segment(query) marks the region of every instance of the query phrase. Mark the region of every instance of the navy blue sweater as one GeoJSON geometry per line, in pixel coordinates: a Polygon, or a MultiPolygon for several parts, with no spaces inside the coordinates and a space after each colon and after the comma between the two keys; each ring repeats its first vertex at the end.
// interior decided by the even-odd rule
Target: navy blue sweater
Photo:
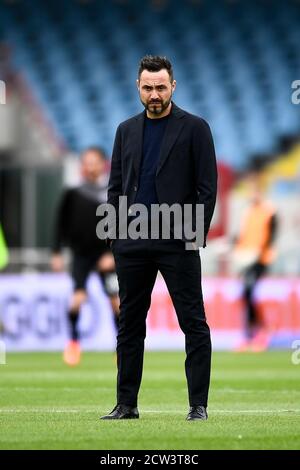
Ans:
{"type": "Polygon", "coordinates": [[[139,184],[137,193],[135,203],[142,203],[148,207],[152,204],[158,203],[158,201],[155,184],[155,177],[163,138],[169,116],[166,116],[162,118],[150,119],[145,115],[144,133],[143,136],[143,142],[142,159],[140,171],[139,184]]]}

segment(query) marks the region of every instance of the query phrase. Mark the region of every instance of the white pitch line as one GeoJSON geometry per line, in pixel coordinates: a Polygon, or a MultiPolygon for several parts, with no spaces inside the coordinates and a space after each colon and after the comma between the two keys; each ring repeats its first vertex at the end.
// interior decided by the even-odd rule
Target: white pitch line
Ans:
{"type": "MultiPolygon", "coordinates": [[[[74,413],[91,412],[91,410],[82,410],[84,411],[76,410],[71,410],[73,409],[68,410],[48,409],[23,409],[25,410],[19,409],[0,409],[0,413],[74,413]]],[[[94,409],[93,412],[95,411],[94,409]]]]}
{"type": "MultiPolygon", "coordinates": [[[[276,409],[277,410],[208,410],[209,413],[226,413],[233,414],[252,413],[300,413],[300,409],[298,410],[288,410],[284,409],[280,410],[276,409]]],[[[168,411],[144,410],[143,413],[182,413],[182,409],[181,411],[172,410],[168,411]]]]}
{"type": "MultiPolygon", "coordinates": [[[[76,409],[19,409],[11,409],[0,409],[0,413],[99,413],[99,409],[82,409],[84,410],[76,409]]],[[[272,413],[276,414],[281,413],[300,413],[300,409],[260,410],[219,410],[209,410],[209,414],[220,414],[224,413],[233,414],[242,414],[247,413],[251,414],[272,413]]],[[[140,413],[165,414],[180,414],[186,412],[183,410],[140,410],[140,413]]]]}

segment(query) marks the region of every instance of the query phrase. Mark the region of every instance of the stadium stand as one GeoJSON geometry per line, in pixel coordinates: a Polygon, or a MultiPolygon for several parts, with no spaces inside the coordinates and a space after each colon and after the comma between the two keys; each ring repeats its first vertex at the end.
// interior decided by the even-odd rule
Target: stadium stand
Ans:
{"type": "Polygon", "coordinates": [[[45,0],[42,5],[35,0],[14,2],[1,2],[0,15],[2,27],[1,40],[11,46],[14,66],[25,78],[54,128],[69,149],[76,152],[91,144],[102,144],[110,153],[117,123],[140,110],[135,87],[137,64],[141,56],[147,53],[168,55],[173,62],[178,83],[175,100],[177,104],[196,114],[201,115],[209,121],[213,130],[219,160],[239,170],[245,168],[254,154],[273,154],[281,136],[300,133],[300,117],[297,107],[291,103],[291,83],[296,79],[300,64],[298,49],[300,41],[300,8],[296,1],[287,0],[283,10],[281,0],[230,2],[219,0],[212,2],[181,1],[163,2],[160,8],[148,3],[136,0],[119,2],[79,2],[63,0],[56,2],[45,0]]]}

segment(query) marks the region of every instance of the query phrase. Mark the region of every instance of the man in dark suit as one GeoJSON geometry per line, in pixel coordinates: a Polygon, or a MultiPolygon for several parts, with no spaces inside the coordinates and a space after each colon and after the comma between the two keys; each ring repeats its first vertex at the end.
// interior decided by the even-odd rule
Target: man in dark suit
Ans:
{"type": "MultiPolygon", "coordinates": [[[[176,202],[182,209],[188,203],[195,209],[197,204],[204,204],[204,237],[202,245],[204,247],[215,205],[217,188],[217,168],[213,142],[209,126],[203,119],[188,113],[176,106],[171,99],[176,86],[171,64],[165,57],[145,56],[140,63],[137,85],[141,101],[145,108],[144,112],[120,124],[117,130],[113,152],[107,201],[119,212],[119,196],[128,196],[128,221],[132,218],[130,205],[140,203],[149,208],[155,204],[166,204],[171,207],[176,202]]],[[[185,335],[186,353],[185,365],[190,407],[187,420],[207,420],[207,403],[210,378],[211,352],[210,331],[206,321],[201,288],[201,269],[199,251],[194,243],[194,250],[186,249],[186,238],[177,239],[171,229],[172,236],[168,240],[160,235],[158,239],[123,239],[119,237],[111,242],[119,283],[120,306],[119,329],[117,340],[117,362],[118,366],[117,389],[117,404],[111,413],[101,419],[138,419],[137,398],[142,376],[144,345],[146,333],[146,317],[150,305],[152,290],[159,270],[165,280],[174,305],[180,326],[185,335]]],[[[192,227],[197,225],[196,211],[192,210],[192,227]]]]}

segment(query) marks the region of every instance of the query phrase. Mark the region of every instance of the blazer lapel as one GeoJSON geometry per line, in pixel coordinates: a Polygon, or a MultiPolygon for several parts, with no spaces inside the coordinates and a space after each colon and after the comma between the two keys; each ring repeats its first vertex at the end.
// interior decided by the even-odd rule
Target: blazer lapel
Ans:
{"type": "Polygon", "coordinates": [[[184,125],[184,119],[182,119],[185,113],[172,102],[172,110],[168,121],[163,140],[161,148],[159,160],[156,174],[157,176],[166,160],[180,133],[184,125]]]}
{"type": "MultiPolygon", "coordinates": [[[[165,132],[161,148],[157,170],[156,175],[158,174],[166,160],[182,129],[184,125],[184,119],[180,119],[184,116],[184,111],[182,110],[173,103],[171,112],[165,132]]],[[[139,176],[140,166],[142,158],[143,133],[144,125],[145,111],[136,116],[136,124],[134,128],[133,138],[134,146],[134,150],[133,154],[134,158],[134,167],[137,177],[139,176]]]]}
{"type": "Polygon", "coordinates": [[[133,162],[135,171],[137,176],[139,176],[140,167],[142,156],[142,155],[143,133],[145,112],[143,112],[136,116],[136,124],[134,128],[133,140],[134,144],[134,150],[133,154],[134,160],[133,162]]]}

